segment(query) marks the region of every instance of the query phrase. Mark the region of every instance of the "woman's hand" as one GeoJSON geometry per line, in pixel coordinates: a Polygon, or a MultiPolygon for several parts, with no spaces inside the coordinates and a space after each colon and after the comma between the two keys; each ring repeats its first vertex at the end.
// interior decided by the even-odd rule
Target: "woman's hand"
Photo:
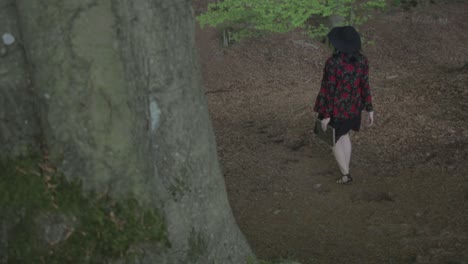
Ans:
{"type": "Polygon", "coordinates": [[[327,130],[327,126],[330,121],[330,118],[325,118],[321,120],[321,126],[323,131],[326,131],[327,130]]]}
{"type": "Polygon", "coordinates": [[[369,127],[373,125],[374,123],[374,112],[372,111],[370,112],[368,112],[368,123],[367,127],[369,127]]]}

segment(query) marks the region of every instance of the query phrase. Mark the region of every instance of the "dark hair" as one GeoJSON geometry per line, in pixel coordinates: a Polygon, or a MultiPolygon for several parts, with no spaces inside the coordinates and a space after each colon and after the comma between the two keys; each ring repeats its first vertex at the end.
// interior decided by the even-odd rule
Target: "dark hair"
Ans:
{"type": "Polygon", "coordinates": [[[333,56],[343,56],[346,63],[354,63],[360,60],[361,56],[361,54],[360,50],[350,53],[340,51],[335,48],[333,54],[333,56]]]}
{"type": "Polygon", "coordinates": [[[333,54],[341,55],[347,63],[353,63],[357,61],[362,57],[360,53],[361,47],[361,39],[359,34],[354,27],[350,26],[345,26],[341,27],[333,27],[327,35],[329,42],[334,46],[335,50],[333,54]]]}

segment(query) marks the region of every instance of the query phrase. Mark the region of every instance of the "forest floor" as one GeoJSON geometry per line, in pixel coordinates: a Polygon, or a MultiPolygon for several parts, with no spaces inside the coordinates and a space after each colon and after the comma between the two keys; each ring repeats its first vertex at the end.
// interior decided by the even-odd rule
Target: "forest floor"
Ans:
{"type": "MultiPolygon", "coordinates": [[[[304,263],[468,263],[468,66],[468,24],[466,3],[451,3],[410,10],[388,10],[360,28],[361,36],[375,44],[364,44],[364,54],[370,59],[370,81],[373,94],[376,124],[351,135],[353,145],[352,174],[355,180],[352,185],[344,186],[334,183],[340,174],[330,148],[317,140],[312,132],[315,115],[312,108],[321,80],[324,62],[331,52],[322,44],[311,40],[299,32],[269,36],[241,42],[223,49],[218,30],[211,28],[197,29],[197,43],[209,107],[230,202],[236,219],[256,255],[264,260],[291,259],[304,263]]],[[[204,9],[203,0],[193,3],[196,13],[204,9]]]]}

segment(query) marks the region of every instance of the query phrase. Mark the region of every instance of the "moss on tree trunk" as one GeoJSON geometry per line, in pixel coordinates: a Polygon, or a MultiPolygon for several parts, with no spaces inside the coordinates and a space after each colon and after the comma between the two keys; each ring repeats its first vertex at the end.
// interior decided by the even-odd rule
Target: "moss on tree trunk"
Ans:
{"type": "Polygon", "coordinates": [[[81,183],[77,181],[73,182],[68,181],[49,164],[37,157],[28,157],[0,161],[0,207],[2,214],[3,240],[0,249],[0,263],[99,263],[122,258],[130,259],[141,254],[137,246],[144,244],[156,245],[159,251],[163,251],[170,246],[166,233],[163,219],[155,209],[143,208],[135,198],[130,195],[121,197],[117,200],[109,196],[96,193],[83,195],[81,183]]]}

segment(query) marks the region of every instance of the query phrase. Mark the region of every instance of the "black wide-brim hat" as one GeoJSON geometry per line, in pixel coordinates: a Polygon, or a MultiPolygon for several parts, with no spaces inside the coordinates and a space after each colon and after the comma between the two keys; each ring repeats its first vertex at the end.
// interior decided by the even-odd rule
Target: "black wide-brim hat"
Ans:
{"type": "Polygon", "coordinates": [[[359,34],[354,27],[350,26],[345,26],[341,27],[334,27],[327,35],[328,39],[337,50],[342,52],[349,53],[353,53],[357,52],[361,50],[361,39],[359,34]]]}

